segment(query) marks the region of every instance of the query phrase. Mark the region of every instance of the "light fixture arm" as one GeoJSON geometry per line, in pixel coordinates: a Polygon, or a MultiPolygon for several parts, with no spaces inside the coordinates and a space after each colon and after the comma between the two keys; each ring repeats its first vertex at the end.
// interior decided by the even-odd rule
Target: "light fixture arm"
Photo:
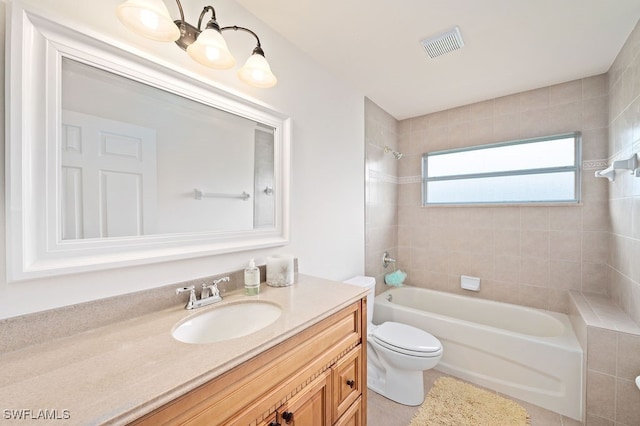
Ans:
{"type": "Polygon", "coordinates": [[[197,29],[199,30],[197,31],[202,31],[201,27],[202,21],[206,13],[210,11],[212,15],[212,17],[207,24],[206,29],[208,29],[212,28],[218,31],[220,31],[220,27],[217,23],[216,13],[214,8],[212,7],[214,6],[205,6],[199,17],[197,29]]]}
{"type": "Polygon", "coordinates": [[[176,0],[177,5],[179,10],[180,16],[180,21],[184,23],[185,22],[186,22],[185,20],[183,8],[180,1],[178,0],[176,0]]]}
{"type": "Polygon", "coordinates": [[[247,32],[254,36],[256,40],[257,44],[252,53],[254,54],[258,54],[264,57],[265,55],[263,50],[261,46],[260,40],[257,34],[248,28],[236,26],[235,25],[233,26],[229,26],[221,28],[220,27],[220,31],[231,30],[237,31],[239,30],[247,32]]]}

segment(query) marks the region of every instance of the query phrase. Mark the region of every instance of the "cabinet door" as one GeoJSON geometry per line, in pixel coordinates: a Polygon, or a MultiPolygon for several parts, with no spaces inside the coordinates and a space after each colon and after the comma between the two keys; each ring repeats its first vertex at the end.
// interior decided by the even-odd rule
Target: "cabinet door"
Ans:
{"type": "Polygon", "coordinates": [[[361,393],[362,385],[361,345],[352,350],[332,367],[332,376],[333,412],[332,412],[334,422],[357,400],[361,393]]]}
{"type": "Polygon", "coordinates": [[[330,390],[331,385],[329,380],[331,372],[327,370],[309,384],[278,410],[279,414],[279,422],[284,426],[327,426],[331,425],[331,406],[330,390]]]}
{"type": "Polygon", "coordinates": [[[361,397],[356,400],[334,424],[334,426],[363,426],[362,405],[362,399],[361,397]]]}

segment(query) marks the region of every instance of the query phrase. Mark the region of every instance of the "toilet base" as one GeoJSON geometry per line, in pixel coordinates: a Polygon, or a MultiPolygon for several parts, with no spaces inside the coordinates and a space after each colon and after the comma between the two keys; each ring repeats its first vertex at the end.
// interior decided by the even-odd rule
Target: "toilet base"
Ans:
{"type": "Polygon", "coordinates": [[[367,370],[367,387],[373,391],[389,399],[401,404],[411,406],[417,406],[423,403],[425,396],[424,390],[423,371],[397,370],[395,368],[392,374],[387,374],[372,363],[368,363],[367,370]]]}

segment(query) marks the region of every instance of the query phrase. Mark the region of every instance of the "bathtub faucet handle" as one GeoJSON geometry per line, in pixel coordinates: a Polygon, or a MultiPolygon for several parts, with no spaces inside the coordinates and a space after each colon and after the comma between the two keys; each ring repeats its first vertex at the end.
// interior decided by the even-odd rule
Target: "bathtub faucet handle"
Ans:
{"type": "Polygon", "coordinates": [[[386,250],[383,255],[382,262],[384,268],[387,268],[391,262],[392,263],[394,264],[396,263],[396,259],[389,257],[389,254],[386,250]]]}

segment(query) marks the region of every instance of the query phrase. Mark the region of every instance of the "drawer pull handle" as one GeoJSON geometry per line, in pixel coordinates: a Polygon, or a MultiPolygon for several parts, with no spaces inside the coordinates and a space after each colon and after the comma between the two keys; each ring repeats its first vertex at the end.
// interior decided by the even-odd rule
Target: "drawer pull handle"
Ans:
{"type": "Polygon", "coordinates": [[[350,379],[346,381],[346,383],[349,387],[353,389],[355,384],[355,381],[351,379],[350,379]]]}
{"type": "Polygon", "coordinates": [[[269,423],[269,426],[281,426],[280,423],[275,422],[277,421],[272,421],[274,422],[269,423]]]}
{"type": "Polygon", "coordinates": [[[288,424],[293,418],[293,413],[289,411],[286,411],[282,413],[282,417],[288,424]]]}

